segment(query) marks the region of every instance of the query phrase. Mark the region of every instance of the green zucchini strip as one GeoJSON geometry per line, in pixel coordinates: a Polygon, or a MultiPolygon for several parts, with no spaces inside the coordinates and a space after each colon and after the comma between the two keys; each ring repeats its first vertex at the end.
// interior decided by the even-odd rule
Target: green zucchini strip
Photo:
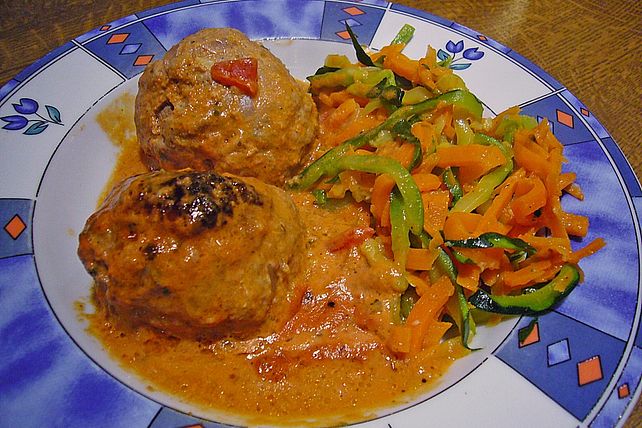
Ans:
{"type": "Polygon", "coordinates": [[[569,294],[579,282],[580,278],[580,271],[575,265],[567,264],[562,266],[557,276],[548,283],[541,287],[536,289],[525,289],[523,293],[519,295],[492,295],[480,288],[480,289],[469,298],[469,302],[479,309],[488,312],[511,315],[538,315],[549,311],[569,294]]]}

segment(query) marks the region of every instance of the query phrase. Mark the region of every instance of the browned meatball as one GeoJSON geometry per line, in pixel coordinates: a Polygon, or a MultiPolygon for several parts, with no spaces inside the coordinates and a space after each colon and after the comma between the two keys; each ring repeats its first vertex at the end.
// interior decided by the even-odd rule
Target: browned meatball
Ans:
{"type": "Polygon", "coordinates": [[[318,126],[315,105],[303,86],[292,77],[281,61],[260,44],[251,41],[239,31],[225,28],[203,30],[187,37],[170,49],[162,59],[149,65],[141,77],[136,102],[135,122],[144,160],[151,169],[181,169],[212,170],[259,178],[267,182],[279,185],[296,173],[311,150],[318,126]],[[244,94],[239,88],[218,83],[211,78],[212,64],[252,57],[258,62],[258,93],[252,97],[244,94]]]}
{"type": "Polygon", "coordinates": [[[95,296],[98,304],[119,320],[131,326],[147,325],[181,338],[212,339],[223,337],[247,337],[271,333],[278,327],[289,309],[288,302],[291,297],[292,278],[299,268],[297,255],[304,250],[303,229],[295,206],[284,191],[255,179],[184,170],[176,172],[151,172],[129,178],[116,186],[96,213],[89,218],[80,236],[79,255],[87,270],[95,278],[95,296]]]}

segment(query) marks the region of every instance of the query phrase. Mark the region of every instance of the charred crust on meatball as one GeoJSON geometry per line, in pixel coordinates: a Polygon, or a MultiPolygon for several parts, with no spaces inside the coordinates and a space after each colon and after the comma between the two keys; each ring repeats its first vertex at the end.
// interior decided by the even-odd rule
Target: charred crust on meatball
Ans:
{"type": "MultiPolygon", "coordinates": [[[[156,214],[173,221],[181,219],[188,224],[199,224],[207,229],[226,224],[226,218],[234,216],[234,208],[240,204],[263,205],[263,200],[254,187],[232,177],[223,176],[209,172],[196,172],[190,171],[167,179],[156,186],[148,182],[139,182],[133,192],[138,193],[138,202],[145,213],[149,215],[156,214]]],[[[147,257],[153,258],[155,252],[146,249],[145,253],[147,257]]]]}

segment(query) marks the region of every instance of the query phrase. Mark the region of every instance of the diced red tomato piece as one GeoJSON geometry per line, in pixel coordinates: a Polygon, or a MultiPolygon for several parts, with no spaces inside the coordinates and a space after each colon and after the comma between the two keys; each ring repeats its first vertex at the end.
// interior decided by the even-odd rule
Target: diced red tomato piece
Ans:
{"type": "Polygon", "coordinates": [[[258,61],[254,58],[242,58],[240,59],[218,62],[212,65],[211,70],[211,76],[214,81],[223,85],[237,87],[243,93],[253,98],[258,93],[258,61]]]}

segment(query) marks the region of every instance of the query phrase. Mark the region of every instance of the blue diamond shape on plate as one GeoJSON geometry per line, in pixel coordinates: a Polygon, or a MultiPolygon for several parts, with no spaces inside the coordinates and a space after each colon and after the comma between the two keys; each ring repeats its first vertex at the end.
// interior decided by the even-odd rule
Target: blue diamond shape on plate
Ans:
{"type": "Polygon", "coordinates": [[[552,344],[548,345],[547,349],[548,367],[553,366],[564,362],[570,360],[570,350],[567,338],[559,341],[552,344]]]}
{"type": "Polygon", "coordinates": [[[128,44],[123,47],[120,53],[122,55],[128,54],[132,54],[138,51],[140,48],[142,44],[140,43],[136,43],[138,44],[128,44]]]}
{"type": "Polygon", "coordinates": [[[346,24],[351,27],[361,26],[362,24],[354,19],[350,18],[349,19],[341,20],[340,22],[345,25],[346,24]]]}

